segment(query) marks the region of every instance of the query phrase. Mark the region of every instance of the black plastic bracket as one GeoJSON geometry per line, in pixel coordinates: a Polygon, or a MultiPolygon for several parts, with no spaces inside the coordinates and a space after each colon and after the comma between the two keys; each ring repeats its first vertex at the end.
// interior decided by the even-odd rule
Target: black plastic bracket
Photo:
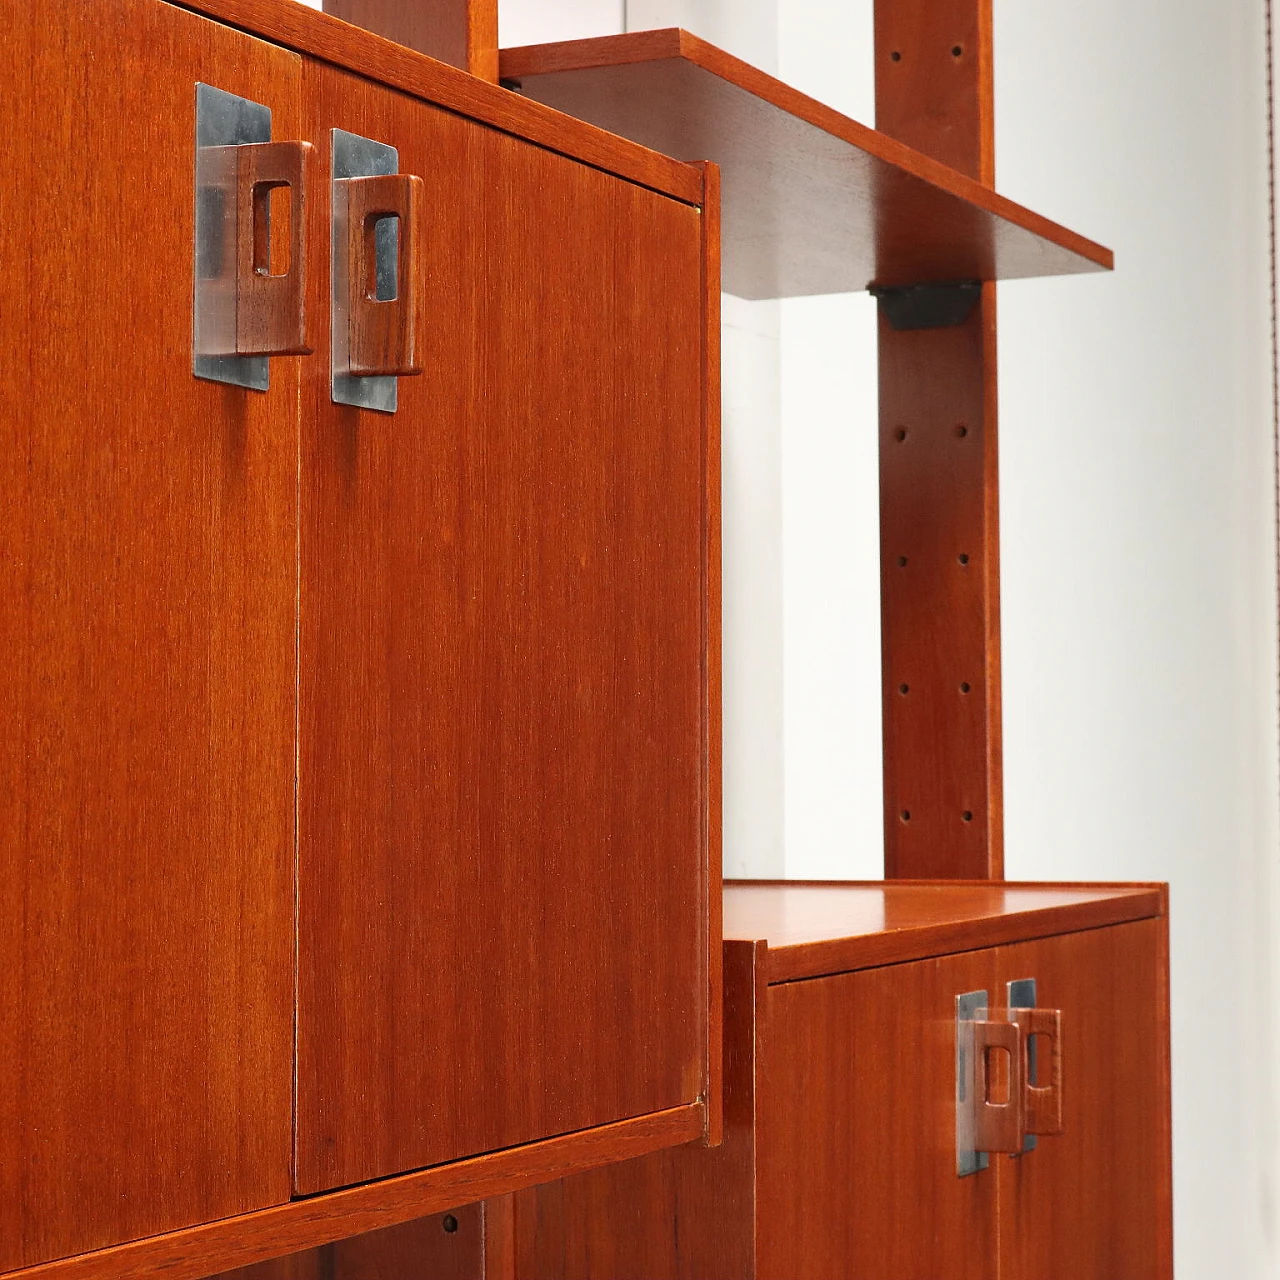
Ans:
{"type": "Polygon", "coordinates": [[[970,281],[885,288],[871,286],[868,291],[877,299],[881,311],[895,330],[912,330],[957,326],[969,318],[981,295],[981,281],[970,281]]]}

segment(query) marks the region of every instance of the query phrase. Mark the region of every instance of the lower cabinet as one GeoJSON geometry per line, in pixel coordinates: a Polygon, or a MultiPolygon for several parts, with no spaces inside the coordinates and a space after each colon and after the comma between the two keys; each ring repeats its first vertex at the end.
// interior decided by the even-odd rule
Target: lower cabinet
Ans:
{"type": "Polygon", "coordinates": [[[523,1280],[722,1280],[727,1276],[766,1280],[939,1280],[1156,1280],[1172,1275],[1165,895],[1162,888],[903,885],[726,885],[725,1142],[719,1150],[686,1147],[519,1193],[515,1201],[516,1274],[523,1280]],[[1010,1013],[1010,984],[1035,979],[1035,1015],[1010,1013]],[[975,1027],[956,1022],[959,997],[988,1010],[975,1027]],[[977,1143],[967,1158],[957,1148],[960,1111],[977,1143]]]}

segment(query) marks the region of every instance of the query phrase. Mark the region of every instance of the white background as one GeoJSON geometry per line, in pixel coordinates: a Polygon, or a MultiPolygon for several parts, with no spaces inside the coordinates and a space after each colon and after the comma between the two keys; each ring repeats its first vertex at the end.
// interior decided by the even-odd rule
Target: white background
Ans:
{"type": "MultiPolygon", "coordinates": [[[[1116,274],[1000,286],[1000,405],[1007,873],[1015,879],[1162,879],[1172,881],[1176,1247],[1179,1280],[1274,1280],[1280,1273],[1277,1107],[1277,859],[1280,843],[1277,746],[1275,536],[1269,342],[1264,0],[1074,0],[1068,5],[995,0],[997,184],[1003,193],[1116,249],[1116,274]]],[[[881,854],[873,311],[865,296],[751,304],[725,299],[726,873],[879,877],[881,854]]],[[[508,45],[681,24],[861,120],[872,121],[871,0],[501,0],[502,44],[508,45]]]]}

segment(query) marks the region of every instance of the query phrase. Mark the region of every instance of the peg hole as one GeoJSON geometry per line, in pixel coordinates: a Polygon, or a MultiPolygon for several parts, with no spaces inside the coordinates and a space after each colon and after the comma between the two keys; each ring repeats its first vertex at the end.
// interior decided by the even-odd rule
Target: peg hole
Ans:
{"type": "Polygon", "coordinates": [[[971,690],[971,686],[969,682],[965,681],[960,683],[959,687],[961,694],[968,694],[971,690]]]}
{"type": "Polygon", "coordinates": [[[968,435],[968,426],[960,423],[956,428],[956,433],[957,437],[963,438],[968,435]]]}
{"type": "Polygon", "coordinates": [[[897,563],[899,567],[905,567],[908,563],[908,558],[905,556],[897,556],[897,563]]]}
{"type": "Polygon", "coordinates": [[[452,1214],[446,1214],[442,1220],[442,1226],[444,1231],[451,1234],[457,1232],[459,1224],[457,1218],[452,1214]]]}
{"type": "Polygon", "coordinates": [[[905,683],[901,683],[899,686],[899,694],[906,696],[909,692],[909,685],[905,683]]]}
{"type": "Polygon", "coordinates": [[[963,50],[962,46],[956,45],[952,47],[951,53],[954,59],[962,56],[963,50]]]}
{"type": "Polygon", "coordinates": [[[895,50],[890,53],[890,58],[894,63],[901,61],[902,56],[900,52],[895,50]]]}
{"type": "Polygon", "coordinates": [[[973,814],[972,811],[966,810],[962,812],[962,820],[967,823],[971,822],[973,818],[973,814]]]}
{"type": "Polygon", "coordinates": [[[901,821],[905,823],[911,821],[911,812],[905,809],[901,811],[900,816],[901,821]]]}
{"type": "Polygon", "coordinates": [[[966,553],[961,553],[958,557],[958,563],[962,565],[968,565],[970,561],[970,556],[966,553]]]}
{"type": "Polygon", "coordinates": [[[907,431],[905,427],[900,426],[894,429],[893,435],[895,440],[902,443],[907,437],[907,431]]]}

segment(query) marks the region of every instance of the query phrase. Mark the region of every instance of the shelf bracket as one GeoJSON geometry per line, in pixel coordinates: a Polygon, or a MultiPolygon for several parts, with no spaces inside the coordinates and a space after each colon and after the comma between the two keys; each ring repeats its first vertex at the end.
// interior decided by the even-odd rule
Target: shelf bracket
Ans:
{"type": "Polygon", "coordinates": [[[877,300],[880,310],[895,331],[953,327],[966,322],[981,297],[982,283],[971,281],[884,288],[873,286],[868,290],[877,300]]]}

